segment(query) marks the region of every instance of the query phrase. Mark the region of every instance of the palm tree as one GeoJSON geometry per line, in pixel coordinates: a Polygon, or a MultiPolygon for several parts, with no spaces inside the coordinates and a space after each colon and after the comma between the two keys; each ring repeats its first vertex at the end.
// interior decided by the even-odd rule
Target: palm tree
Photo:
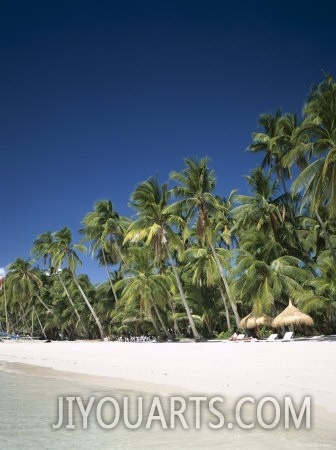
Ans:
{"type": "Polygon", "coordinates": [[[251,171],[251,175],[246,177],[253,195],[235,195],[236,202],[241,204],[231,210],[231,215],[234,220],[234,225],[231,231],[239,236],[252,229],[260,230],[279,243],[287,249],[289,254],[300,258],[307,262],[309,261],[310,257],[305,251],[297,230],[299,219],[296,214],[296,206],[297,198],[292,198],[287,194],[277,196],[277,181],[272,181],[269,174],[265,174],[262,169],[259,167],[251,171]]]}
{"type": "Polygon", "coordinates": [[[185,210],[190,221],[196,216],[197,221],[196,226],[196,232],[202,243],[209,246],[213,255],[219,273],[225,287],[226,292],[238,326],[240,319],[236,306],[231,294],[228,282],[226,277],[216,249],[214,243],[216,237],[211,225],[210,214],[214,215],[221,209],[221,205],[216,199],[213,194],[216,182],[215,175],[213,171],[208,168],[208,158],[198,159],[189,158],[185,160],[186,168],[181,172],[172,172],[169,177],[179,184],[174,187],[172,191],[178,200],[174,204],[167,208],[167,210],[173,212],[181,208],[185,210]]]}
{"type": "Polygon", "coordinates": [[[295,240],[296,247],[302,252],[302,246],[295,227],[295,220],[294,203],[292,198],[288,191],[286,184],[286,180],[291,178],[291,168],[294,163],[302,170],[307,166],[307,146],[305,141],[299,131],[299,122],[296,114],[282,114],[279,108],[274,115],[270,114],[262,114],[259,118],[259,125],[263,128],[263,132],[253,133],[253,143],[247,148],[252,152],[264,152],[265,154],[260,170],[269,167],[268,176],[275,174],[276,178],[273,186],[277,186],[279,181],[281,182],[284,194],[278,197],[278,203],[280,202],[288,216],[288,220],[291,224],[292,234],[295,240]]]}
{"type": "Polygon", "coordinates": [[[99,200],[94,207],[94,211],[89,212],[84,218],[82,222],[85,227],[79,231],[86,236],[83,239],[90,242],[90,247],[93,257],[95,254],[97,258],[101,257],[106,270],[115,301],[117,302],[118,300],[113,284],[110,272],[108,268],[108,264],[115,264],[121,259],[121,247],[123,239],[124,231],[119,215],[114,209],[111,201],[99,200]]]}
{"type": "Polygon", "coordinates": [[[99,330],[101,338],[104,339],[105,335],[103,328],[99,319],[76,277],[75,273],[77,265],[82,263],[75,250],[85,251],[85,246],[71,243],[72,239],[71,231],[66,226],[60,230],[54,233],[54,241],[51,248],[52,261],[56,271],[61,270],[63,263],[67,263],[67,267],[71,274],[72,278],[91,313],[99,330]]]}
{"type": "Polygon", "coordinates": [[[19,326],[22,331],[28,332],[29,328],[26,317],[29,313],[33,319],[37,317],[43,334],[45,337],[45,327],[42,326],[40,318],[43,316],[42,322],[50,315],[54,316],[54,311],[47,305],[45,297],[47,292],[43,282],[43,274],[37,268],[33,267],[32,262],[18,257],[9,267],[9,271],[6,280],[5,312],[6,318],[6,326],[7,330],[9,317],[11,317],[12,329],[17,330],[19,326]],[[37,298],[38,303],[34,302],[37,298]],[[7,299],[10,300],[8,304],[7,299]]]}
{"type": "Polygon", "coordinates": [[[336,176],[336,82],[328,75],[325,80],[318,85],[313,87],[304,108],[305,119],[301,126],[300,133],[309,140],[313,157],[312,161],[299,175],[292,185],[293,192],[303,192],[303,207],[308,206],[311,213],[315,215],[324,233],[325,239],[335,263],[336,263],[336,252],[333,246],[326,226],[321,215],[321,208],[327,208],[331,217],[336,215],[336,192],[335,188],[336,176]]]}
{"type": "MultiPolygon", "coordinates": [[[[207,328],[203,332],[207,334],[207,337],[213,337],[215,332],[218,333],[218,331],[222,325],[222,318],[223,314],[222,307],[222,303],[218,301],[218,289],[215,287],[206,286],[205,284],[199,285],[195,285],[186,280],[185,287],[189,302],[192,307],[194,319],[207,328]]],[[[186,275],[190,275],[187,272],[186,275]]],[[[182,320],[181,314],[180,316],[182,320]]]]}
{"type": "Polygon", "coordinates": [[[326,333],[330,334],[335,330],[336,308],[336,266],[333,259],[329,256],[324,254],[321,254],[317,261],[317,265],[315,271],[316,276],[307,282],[305,291],[298,297],[298,303],[304,312],[308,313],[313,312],[317,317],[321,323],[321,328],[325,330],[326,333]]]}
{"type": "MultiPolygon", "coordinates": [[[[223,302],[228,330],[231,329],[231,322],[223,285],[221,287],[221,280],[217,265],[212,252],[208,250],[208,248],[198,246],[194,246],[187,249],[185,253],[185,259],[190,261],[187,265],[187,269],[189,269],[192,282],[194,286],[201,288],[205,286],[214,288],[218,286],[219,292],[223,302]]],[[[217,249],[217,255],[223,268],[227,265],[227,249],[217,249]]]]}
{"type": "Polygon", "coordinates": [[[131,206],[137,210],[138,219],[131,224],[125,238],[125,242],[129,242],[134,243],[145,240],[145,245],[153,245],[155,262],[160,262],[166,255],[172,268],[178,288],[188,319],[194,338],[199,341],[200,336],[196,328],[182,285],[175,263],[174,259],[169,246],[182,250],[183,247],[178,235],[173,230],[169,224],[183,226],[184,222],[182,218],[166,211],[170,195],[167,188],[167,184],[159,185],[157,178],[149,178],[148,180],[139,184],[132,195],[131,200],[131,206]]]}
{"type": "Polygon", "coordinates": [[[42,258],[44,265],[47,265],[47,273],[51,276],[56,275],[75,313],[77,317],[77,325],[81,322],[84,331],[87,335],[87,332],[83,323],[80,315],[70,294],[65,282],[62,277],[62,270],[56,270],[53,266],[52,258],[52,254],[55,242],[54,241],[54,235],[49,231],[39,235],[33,244],[32,253],[35,258],[38,259],[42,258]]]}
{"type": "Polygon", "coordinates": [[[310,276],[310,272],[305,268],[299,259],[286,254],[286,250],[277,242],[261,231],[249,230],[240,241],[240,248],[236,250],[237,255],[236,259],[237,263],[233,271],[234,279],[233,288],[237,295],[258,314],[265,313],[269,314],[272,308],[276,302],[287,301],[288,297],[296,298],[303,290],[303,285],[310,276]]]}
{"type": "Polygon", "coordinates": [[[165,335],[169,338],[170,334],[159,310],[159,305],[163,306],[170,294],[170,280],[168,276],[157,273],[150,249],[147,247],[136,247],[134,246],[129,249],[128,260],[128,268],[124,274],[124,278],[116,283],[116,290],[122,289],[122,298],[128,302],[140,301],[140,309],[147,314],[155,327],[157,322],[153,316],[153,309],[160,323],[165,335]]]}
{"type": "Polygon", "coordinates": [[[31,300],[36,297],[45,310],[50,313],[52,309],[45,303],[40,294],[40,290],[42,287],[42,283],[38,269],[34,268],[31,261],[18,258],[9,266],[8,274],[6,278],[8,290],[11,292],[12,296],[20,298],[26,298],[31,300]]]}
{"type": "Polygon", "coordinates": [[[265,154],[261,164],[261,168],[269,167],[271,173],[275,173],[281,181],[283,185],[284,192],[287,191],[285,183],[285,179],[289,177],[288,169],[285,168],[283,160],[289,150],[288,143],[282,129],[282,122],[283,116],[281,111],[279,108],[274,115],[270,114],[261,114],[258,123],[262,128],[262,132],[253,133],[253,143],[248,148],[250,152],[264,152],[265,154]]]}
{"type": "Polygon", "coordinates": [[[277,241],[279,237],[279,231],[282,225],[283,218],[276,201],[277,182],[271,182],[269,175],[265,175],[262,168],[258,167],[252,171],[250,175],[246,177],[253,195],[252,196],[244,195],[236,195],[236,202],[241,203],[230,212],[235,220],[235,228],[241,232],[254,228],[262,231],[266,233],[272,233],[277,241]]]}

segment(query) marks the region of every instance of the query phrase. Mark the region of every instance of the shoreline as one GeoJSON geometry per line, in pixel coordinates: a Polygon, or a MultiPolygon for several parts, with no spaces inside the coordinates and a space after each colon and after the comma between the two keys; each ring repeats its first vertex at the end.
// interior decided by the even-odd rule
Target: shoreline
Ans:
{"type": "Polygon", "coordinates": [[[64,372],[72,379],[84,376],[112,379],[122,389],[151,392],[164,395],[176,395],[176,393],[192,393],[224,396],[229,398],[251,396],[258,398],[269,396],[281,399],[285,396],[291,396],[294,402],[301,403],[303,396],[311,396],[315,405],[324,408],[332,413],[336,413],[336,386],[334,382],[336,375],[336,366],[334,362],[336,354],[336,342],[295,341],[286,343],[236,343],[224,342],[186,343],[135,343],[75,341],[76,342],[53,342],[49,344],[41,342],[15,342],[0,344],[0,360],[9,363],[17,363],[64,372]]]}
{"type": "MultiPolygon", "coordinates": [[[[51,379],[49,386],[53,389],[52,380],[78,383],[79,392],[91,392],[95,395],[124,396],[132,398],[143,396],[149,398],[157,396],[167,403],[170,396],[187,397],[193,396],[220,397],[224,400],[222,411],[226,418],[235,423],[235,410],[238,400],[247,397],[255,398],[255,404],[247,403],[243,410],[247,424],[255,420],[256,406],[263,397],[273,397],[281,406],[281,424],[270,436],[280,440],[294,438],[303,442],[334,442],[336,438],[335,430],[336,414],[336,387],[334,383],[336,368],[334,361],[336,354],[336,342],[298,341],[283,343],[235,343],[231,342],[181,343],[130,343],[86,341],[70,342],[15,342],[0,344],[0,371],[22,376],[51,379]],[[311,429],[283,430],[283,406],[286,395],[290,397],[297,413],[300,411],[305,396],[311,397],[311,429]]],[[[267,446],[273,445],[266,430],[260,430],[263,434],[258,436],[268,442],[267,446]]],[[[66,388],[63,392],[58,392],[57,396],[70,395],[66,388]]]]}

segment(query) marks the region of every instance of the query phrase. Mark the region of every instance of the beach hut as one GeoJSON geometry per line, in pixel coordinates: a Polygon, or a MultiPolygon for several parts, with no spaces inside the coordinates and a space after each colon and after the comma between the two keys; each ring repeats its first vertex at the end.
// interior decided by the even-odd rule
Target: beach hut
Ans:
{"type": "Polygon", "coordinates": [[[252,312],[242,319],[241,320],[240,324],[240,328],[247,329],[258,328],[263,326],[270,327],[271,327],[273,320],[273,318],[265,314],[261,314],[260,316],[257,316],[252,312]]]}
{"type": "Polygon", "coordinates": [[[292,304],[291,300],[289,300],[289,304],[285,310],[280,313],[277,317],[275,317],[272,323],[272,327],[275,328],[286,326],[302,325],[311,326],[313,325],[313,319],[308,315],[303,313],[297,308],[292,304]]]}
{"type": "Polygon", "coordinates": [[[256,327],[256,318],[252,311],[251,313],[244,317],[240,322],[239,327],[243,329],[251,329],[256,327]]]}
{"type": "Polygon", "coordinates": [[[273,318],[265,314],[261,314],[263,315],[257,317],[256,319],[256,323],[257,327],[261,327],[263,326],[267,327],[271,327],[273,322],[273,318]]]}

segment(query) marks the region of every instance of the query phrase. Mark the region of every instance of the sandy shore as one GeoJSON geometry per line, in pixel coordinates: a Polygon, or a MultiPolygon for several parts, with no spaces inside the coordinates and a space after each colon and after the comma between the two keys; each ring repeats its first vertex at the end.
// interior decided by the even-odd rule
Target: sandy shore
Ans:
{"type": "MultiPolygon", "coordinates": [[[[69,439],[74,439],[65,426],[55,434],[55,430],[50,430],[51,425],[57,422],[57,397],[81,396],[84,400],[93,395],[97,403],[100,398],[108,396],[119,398],[126,396],[131,399],[140,395],[148,406],[153,396],[159,395],[167,411],[170,398],[164,397],[171,395],[187,398],[191,395],[211,397],[215,395],[224,398],[224,403],[220,408],[225,418],[225,425],[217,431],[207,426],[207,419],[215,423],[215,418],[206,407],[202,408],[202,433],[192,428],[194,421],[193,408],[189,403],[186,415],[191,430],[184,431],[180,428],[162,431],[159,427],[152,427],[149,432],[143,427],[134,434],[120,425],[105,435],[100,428],[95,427],[94,410],[90,417],[90,429],[85,432],[79,427],[76,436],[77,448],[110,448],[109,439],[122,443],[115,448],[155,448],[177,450],[183,448],[222,448],[281,449],[289,447],[302,450],[306,448],[335,448],[336,430],[336,381],[336,341],[328,338],[324,341],[320,340],[266,343],[262,342],[150,343],[94,342],[18,342],[8,341],[0,344],[0,370],[19,373],[18,377],[2,373],[5,407],[11,409],[12,413],[1,418],[6,422],[3,428],[7,433],[8,448],[19,448],[18,442],[35,429],[34,441],[43,437],[53,446],[47,448],[69,448],[69,439]],[[307,430],[305,417],[298,431],[292,425],[286,431],[283,410],[284,396],[290,396],[299,411],[304,397],[311,397],[311,426],[307,430]],[[281,410],[280,422],[275,429],[264,429],[256,419],[256,407],[263,397],[272,397],[278,400],[281,410]],[[238,400],[244,397],[253,397],[256,403],[244,405],[241,416],[244,424],[256,423],[253,430],[240,429],[235,408],[238,400]],[[16,422],[20,424],[21,435],[14,431],[16,422]],[[31,416],[27,422],[27,410],[31,416]]],[[[272,423],[274,411],[269,405],[263,415],[267,423],[272,423]]]]}
{"type": "Polygon", "coordinates": [[[266,396],[273,396],[281,402],[285,396],[291,396],[292,400],[301,404],[303,397],[310,396],[314,405],[325,409],[332,413],[336,413],[336,341],[302,341],[285,343],[277,342],[271,343],[259,342],[243,343],[221,342],[193,343],[133,343],[111,342],[53,342],[48,344],[41,342],[6,342],[0,344],[0,360],[12,363],[22,363],[72,373],[75,380],[77,374],[114,378],[114,388],[146,391],[161,394],[188,395],[188,393],[201,394],[214,394],[234,398],[252,396],[257,399],[266,396]]]}

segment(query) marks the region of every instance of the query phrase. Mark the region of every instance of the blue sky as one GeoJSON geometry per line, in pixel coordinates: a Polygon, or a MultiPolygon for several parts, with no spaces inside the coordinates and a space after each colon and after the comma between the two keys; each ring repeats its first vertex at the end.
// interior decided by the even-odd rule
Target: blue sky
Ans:
{"type": "MultiPolygon", "coordinates": [[[[138,183],[158,173],[161,181],[167,181],[170,171],[183,169],[183,158],[192,155],[209,156],[218,179],[217,192],[225,196],[233,189],[246,190],[244,176],[261,161],[259,157],[246,152],[261,112],[273,112],[280,106],[284,112],[300,112],[311,84],[322,81],[322,70],[336,76],[335,48],[336,32],[333,21],[332,2],[246,1],[235,2],[217,1],[107,1],[4,1],[0,3],[0,84],[1,216],[0,267],[5,267],[17,257],[28,257],[31,246],[38,234],[68,226],[73,232],[75,242],[79,240],[77,232],[84,216],[98,199],[110,199],[120,214],[128,215],[132,213],[127,206],[131,192],[138,183]]],[[[105,279],[104,271],[86,257],[82,269],[95,283],[105,279]]]]}

